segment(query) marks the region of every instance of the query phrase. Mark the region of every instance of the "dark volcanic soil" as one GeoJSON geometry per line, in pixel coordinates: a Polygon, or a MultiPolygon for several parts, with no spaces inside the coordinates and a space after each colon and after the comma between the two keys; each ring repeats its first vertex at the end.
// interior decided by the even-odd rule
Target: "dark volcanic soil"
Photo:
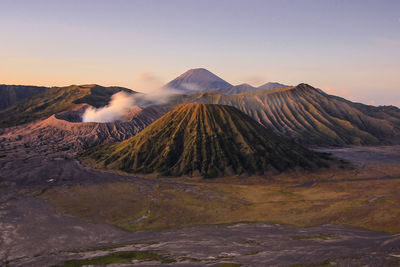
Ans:
{"type": "MultiPolygon", "coordinates": [[[[153,184],[154,180],[108,173],[83,167],[68,154],[58,153],[39,153],[26,149],[4,146],[0,154],[5,156],[0,158],[0,260],[4,265],[8,260],[9,266],[49,266],[62,263],[66,260],[88,258],[104,255],[117,251],[155,250],[175,260],[174,266],[217,266],[222,263],[234,263],[246,266],[288,266],[301,263],[305,266],[318,266],[313,264],[331,264],[331,266],[383,266],[391,264],[398,267],[400,260],[400,236],[343,226],[326,225],[308,228],[296,228],[274,224],[265,224],[257,223],[214,226],[199,226],[180,229],[129,233],[110,225],[89,223],[79,219],[60,214],[44,202],[24,193],[28,189],[44,190],[52,186],[101,183],[111,181],[127,180],[153,184]],[[116,247],[103,250],[94,249],[111,245],[116,247]]],[[[335,155],[362,163],[372,159],[386,161],[398,160],[399,147],[364,148],[331,150],[335,155]]],[[[134,266],[163,266],[158,262],[134,262],[134,266]]],[[[173,183],[170,179],[165,183],[173,183]]],[[[157,183],[164,182],[157,179],[157,183]]]]}
{"type": "MultiPolygon", "coordinates": [[[[397,259],[400,243],[400,237],[348,227],[328,225],[303,229],[298,229],[279,225],[261,224],[239,224],[228,226],[201,226],[158,232],[125,233],[104,225],[93,225],[80,223],[71,218],[49,217],[47,222],[42,221],[45,225],[63,222],[66,226],[51,227],[42,233],[54,235],[45,245],[41,241],[47,236],[37,233],[24,242],[30,242],[31,246],[21,246],[22,240],[16,240],[20,245],[21,255],[26,255],[27,251],[36,252],[35,256],[21,257],[10,262],[18,266],[46,266],[59,263],[69,259],[76,259],[91,258],[119,251],[162,251],[161,253],[175,260],[174,266],[216,266],[223,263],[239,263],[245,266],[288,266],[299,263],[310,264],[318,264],[326,262],[340,266],[359,266],[367,264],[371,266],[383,266],[387,263],[397,259]],[[107,239],[113,242],[117,241],[122,245],[106,250],[76,250],[84,244],[89,247],[106,245],[107,239]],[[326,239],[306,239],[307,236],[324,236],[330,236],[326,239]],[[36,242],[36,248],[31,242],[36,242]]],[[[157,262],[137,262],[134,266],[165,266],[157,262]]]]}
{"type": "Polygon", "coordinates": [[[362,165],[371,162],[384,162],[389,163],[400,164],[400,146],[398,145],[396,146],[382,146],[374,147],[376,146],[368,147],[358,147],[354,146],[352,147],[336,148],[328,149],[330,148],[322,149],[318,149],[321,151],[331,153],[338,157],[351,161],[362,165]]]}

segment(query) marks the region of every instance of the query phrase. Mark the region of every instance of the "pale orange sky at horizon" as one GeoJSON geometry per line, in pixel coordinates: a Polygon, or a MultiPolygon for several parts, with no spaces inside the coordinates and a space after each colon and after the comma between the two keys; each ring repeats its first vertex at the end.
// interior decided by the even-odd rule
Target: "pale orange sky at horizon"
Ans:
{"type": "Polygon", "coordinates": [[[388,1],[383,5],[376,1],[334,1],[330,2],[311,0],[291,2],[267,0],[238,1],[234,0],[205,1],[184,1],[180,0],[162,1],[74,1],[23,0],[19,1],[3,0],[0,4],[0,34],[4,37],[0,45],[0,83],[7,84],[50,86],[65,86],[73,84],[98,84],[106,86],[117,85],[144,92],[165,84],[191,68],[205,68],[232,84],[248,83],[256,87],[267,82],[278,82],[290,85],[305,83],[350,100],[368,104],[400,106],[400,1],[388,1]]]}

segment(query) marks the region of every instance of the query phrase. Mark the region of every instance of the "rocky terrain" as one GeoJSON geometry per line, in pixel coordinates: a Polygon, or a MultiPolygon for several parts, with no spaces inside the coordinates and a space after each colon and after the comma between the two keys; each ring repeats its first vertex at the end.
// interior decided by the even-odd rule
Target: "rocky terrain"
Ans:
{"type": "Polygon", "coordinates": [[[124,140],[134,135],[142,130],[163,114],[162,109],[133,107],[127,114],[123,121],[118,121],[106,123],[86,122],[82,122],[81,116],[84,111],[89,105],[87,104],[80,104],[75,108],[66,112],[52,115],[46,119],[18,126],[0,130],[0,148],[6,151],[11,150],[15,152],[19,150],[29,153],[33,152],[43,154],[50,154],[61,151],[68,152],[69,154],[104,143],[116,142],[124,140]]]}
{"type": "MultiPolygon", "coordinates": [[[[78,185],[81,189],[99,186],[104,189],[98,193],[107,201],[113,201],[105,194],[109,184],[128,183],[141,188],[143,194],[154,196],[154,192],[163,187],[173,188],[174,191],[196,192],[200,195],[199,184],[193,184],[173,179],[150,179],[99,171],[82,166],[76,160],[60,157],[62,152],[52,155],[38,154],[30,158],[22,154],[11,154],[8,150],[6,156],[0,159],[0,196],[0,261],[9,266],[51,266],[55,265],[66,266],[80,266],[97,263],[118,263],[127,266],[221,266],[221,264],[237,264],[231,266],[258,266],[262,265],[279,266],[398,266],[400,261],[400,236],[346,226],[326,225],[302,228],[266,223],[243,223],[227,225],[195,226],[154,231],[127,232],[108,224],[85,220],[61,213],[62,209],[49,205],[46,194],[56,189],[64,190],[64,200],[78,198],[78,203],[84,204],[78,191],[68,191],[78,185]]],[[[364,168],[372,163],[393,164],[393,156],[399,157],[400,150],[389,147],[364,148],[329,150],[335,154],[346,158],[359,159],[355,162],[364,168]]],[[[378,189],[374,198],[369,197],[369,205],[379,204],[382,193],[378,189]]],[[[311,196],[315,196],[317,185],[297,185],[299,189],[311,190],[311,196]]],[[[347,183],[331,178],[329,188],[347,183]]],[[[391,183],[378,176],[374,180],[380,184],[391,183]]],[[[217,197],[213,191],[206,194],[211,199],[217,197]]],[[[120,197],[126,202],[131,203],[121,192],[120,197]]],[[[84,194],[86,201],[90,201],[90,195],[84,194]]],[[[164,203],[171,197],[164,195],[164,203]]],[[[333,193],[323,193],[326,202],[326,197],[333,193]]],[[[96,198],[96,202],[102,203],[100,198],[96,198]]],[[[113,200],[119,195],[112,194],[113,200]]],[[[210,184],[214,189],[218,184],[210,184]]],[[[359,216],[352,211],[353,217],[359,216]]],[[[85,213],[90,212],[83,207],[85,213]]],[[[100,209],[100,213],[108,211],[100,209]]],[[[361,178],[357,183],[362,184],[361,178]]],[[[273,182],[270,186],[276,187],[273,182]]],[[[252,198],[258,193],[254,192],[252,198]]]]}

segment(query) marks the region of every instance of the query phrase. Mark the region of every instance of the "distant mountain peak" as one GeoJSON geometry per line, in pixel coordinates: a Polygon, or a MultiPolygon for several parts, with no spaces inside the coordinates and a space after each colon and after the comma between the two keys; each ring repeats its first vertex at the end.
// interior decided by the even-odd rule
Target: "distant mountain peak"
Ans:
{"type": "MultiPolygon", "coordinates": [[[[85,84],[83,85],[79,85],[80,87],[87,88],[92,88],[100,85],[94,84],[85,84]]],[[[77,85],[70,85],[73,86],[79,86],[77,85]]]]}
{"type": "Polygon", "coordinates": [[[199,72],[208,73],[214,75],[213,73],[208,70],[204,68],[192,68],[194,69],[190,69],[184,73],[194,73],[199,72]]]}
{"type": "Polygon", "coordinates": [[[229,88],[222,88],[215,91],[217,93],[224,94],[228,94],[232,95],[233,94],[237,94],[250,91],[256,90],[257,88],[250,85],[251,84],[244,83],[242,84],[236,85],[229,88]]]}
{"type": "Polygon", "coordinates": [[[258,87],[258,89],[267,90],[271,90],[280,88],[289,87],[289,85],[282,84],[277,82],[268,82],[258,87]]]}
{"type": "Polygon", "coordinates": [[[227,82],[222,79],[208,70],[203,68],[194,68],[196,69],[191,69],[182,74],[177,78],[180,79],[186,79],[187,81],[198,82],[203,82],[208,81],[215,82],[213,81],[227,82]]]}
{"type": "Polygon", "coordinates": [[[253,87],[253,86],[247,83],[243,83],[236,86],[247,87],[253,87]]]}
{"type": "Polygon", "coordinates": [[[314,88],[314,87],[306,83],[301,83],[296,86],[292,88],[300,90],[305,90],[306,92],[306,90],[314,92],[316,91],[322,94],[326,95],[326,94],[323,90],[318,88],[314,88]]]}
{"type": "Polygon", "coordinates": [[[222,88],[215,91],[215,92],[223,94],[228,94],[232,95],[233,94],[237,94],[254,91],[257,90],[270,90],[282,88],[289,87],[289,86],[275,82],[269,82],[259,87],[255,87],[247,83],[245,83],[233,86],[229,88],[222,88]]]}
{"type": "Polygon", "coordinates": [[[212,91],[216,89],[223,88],[228,88],[233,86],[208,70],[203,68],[194,68],[196,69],[191,69],[182,74],[163,87],[167,88],[172,89],[182,93],[187,94],[202,92],[212,91]]]}

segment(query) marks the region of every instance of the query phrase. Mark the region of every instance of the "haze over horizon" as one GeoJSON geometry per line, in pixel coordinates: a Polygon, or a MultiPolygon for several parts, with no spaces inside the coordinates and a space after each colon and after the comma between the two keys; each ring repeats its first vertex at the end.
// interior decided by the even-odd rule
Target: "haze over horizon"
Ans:
{"type": "Polygon", "coordinates": [[[232,84],[248,83],[256,87],[267,82],[278,82],[291,85],[306,83],[347,99],[368,104],[400,106],[400,2],[393,0],[383,2],[373,1],[318,1],[314,0],[294,1],[185,1],[181,0],[163,1],[96,1],[0,0],[0,34],[4,37],[0,45],[0,83],[57,86],[80,84],[118,85],[142,91],[163,85],[189,69],[196,68],[205,68],[232,84]]]}

